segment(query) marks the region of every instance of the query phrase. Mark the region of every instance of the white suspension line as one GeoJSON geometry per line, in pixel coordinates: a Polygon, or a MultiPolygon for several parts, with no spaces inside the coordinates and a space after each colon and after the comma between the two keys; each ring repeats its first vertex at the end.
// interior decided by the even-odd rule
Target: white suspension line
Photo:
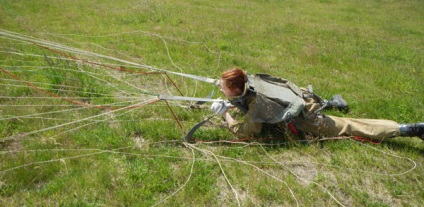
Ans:
{"type": "Polygon", "coordinates": [[[168,73],[177,75],[206,82],[216,85],[219,85],[219,80],[208,78],[198,76],[194,75],[170,71],[150,66],[144,65],[120,59],[109,56],[91,52],[66,46],[51,42],[38,39],[28,36],[0,29],[0,35],[2,35],[10,38],[11,36],[14,40],[18,41],[22,41],[33,42],[39,44],[43,46],[70,52],[87,55],[87,56],[92,57],[102,58],[112,60],[123,63],[148,69],[155,71],[168,73]]]}
{"type": "MultiPolygon", "coordinates": [[[[38,96],[0,96],[0,98],[11,99],[58,99],[57,97],[47,96],[43,97],[45,96],[36,97],[38,96]]],[[[96,100],[101,99],[115,98],[124,99],[134,99],[133,97],[117,96],[103,96],[101,97],[95,97],[96,100]]],[[[78,100],[83,99],[88,97],[70,97],[68,96],[65,98],[70,99],[74,99],[78,100]]]]}
{"type": "MultiPolygon", "coordinates": [[[[149,103],[149,102],[159,100],[157,99],[152,99],[151,101],[147,101],[137,104],[136,104],[121,108],[118,109],[113,111],[108,111],[104,113],[92,116],[78,120],[62,124],[56,126],[48,127],[46,128],[25,133],[24,136],[26,136],[42,132],[58,128],[70,125],[88,120],[102,116],[103,116],[116,112],[134,107],[139,107],[149,103]]],[[[13,139],[18,136],[23,136],[21,135],[13,135],[4,138],[1,140],[5,141],[13,139]]]]}
{"type": "Polygon", "coordinates": [[[199,148],[195,147],[193,144],[185,143],[185,145],[195,149],[206,154],[212,155],[216,161],[220,168],[221,172],[223,175],[226,181],[230,187],[236,199],[238,206],[241,206],[238,193],[236,189],[234,188],[226,174],[222,166],[220,160],[219,162],[218,156],[214,153],[212,151],[199,148]]]}
{"type": "MultiPolygon", "coordinates": [[[[58,87],[62,87],[72,89],[84,89],[84,87],[74,86],[65,85],[59,84],[46,83],[40,82],[26,81],[25,79],[25,83],[29,83],[35,85],[54,86],[58,87]]],[[[25,84],[22,81],[14,79],[0,79],[0,80],[4,80],[12,82],[22,83],[25,84]]],[[[0,84],[0,85],[9,86],[17,86],[17,87],[21,86],[25,86],[25,85],[6,84],[1,83],[0,84]]],[[[30,87],[31,86],[26,86],[28,87],[30,87]]],[[[78,92],[77,90],[76,92],[78,92]]]]}
{"type": "Polygon", "coordinates": [[[335,202],[341,206],[345,206],[326,188],[320,184],[316,182],[309,180],[303,179],[303,178],[299,176],[295,173],[289,168],[282,163],[276,160],[266,152],[266,150],[260,145],[259,145],[265,154],[272,160],[276,163],[283,167],[287,170],[293,175],[300,180],[307,183],[310,182],[316,185],[324,190],[335,202]]]}
{"type": "MultiPolygon", "coordinates": [[[[113,79],[118,80],[118,81],[127,85],[137,90],[146,92],[148,92],[132,84],[130,84],[130,83],[119,78],[117,78],[117,76],[110,74],[108,75],[113,79]]],[[[103,81],[105,82],[113,87],[115,86],[113,85],[109,82],[105,80],[103,81]]],[[[126,92],[116,88],[116,89],[121,91],[122,92],[127,94],[126,92]]],[[[107,71],[106,71],[106,73],[111,73],[107,71]]],[[[130,95],[129,93],[128,95],[130,95]]]]}
{"type": "MultiPolygon", "coordinates": [[[[6,120],[16,118],[32,118],[32,116],[37,116],[51,114],[55,114],[59,113],[72,111],[77,110],[88,109],[92,109],[98,107],[102,107],[105,105],[95,105],[87,106],[73,105],[69,104],[71,105],[62,105],[65,106],[72,107],[76,107],[78,108],[67,109],[55,111],[51,111],[43,113],[31,114],[20,116],[15,116],[3,119],[0,119],[1,120],[6,120]]],[[[127,107],[129,105],[124,103],[135,103],[133,102],[141,103],[139,102],[144,100],[131,100],[133,101],[128,101],[116,102],[112,104],[110,104],[106,107],[119,106],[121,106],[120,104],[124,104],[126,105],[121,105],[127,107]]],[[[8,105],[2,105],[5,106],[10,106],[8,105]]],[[[32,106],[34,105],[29,105],[32,106]]],[[[40,105],[43,106],[45,105],[40,105]]],[[[55,106],[57,105],[52,105],[55,106]]]]}
{"type": "Polygon", "coordinates": [[[194,165],[196,160],[195,156],[194,149],[190,148],[191,150],[192,156],[192,160],[190,170],[190,172],[186,180],[179,188],[169,195],[163,199],[153,205],[152,207],[154,207],[164,202],[168,199],[173,196],[178,192],[184,188],[191,179],[192,175],[193,175],[194,165]]]}
{"type": "MultiPolygon", "coordinates": [[[[49,91],[64,92],[69,92],[80,93],[90,95],[96,95],[105,96],[110,94],[99,93],[89,92],[84,92],[86,91],[81,92],[80,90],[74,90],[58,89],[54,89],[43,87],[36,86],[39,87],[37,88],[47,91],[51,90],[49,91]]],[[[8,86],[12,86],[18,88],[18,87],[23,88],[28,88],[36,90],[32,86],[24,85],[5,84],[1,84],[0,82],[0,85],[8,86]]],[[[87,96],[86,98],[88,98],[87,96]]]]}
{"type": "MultiPolygon", "coordinates": [[[[51,111],[42,113],[30,114],[18,116],[14,116],[5,118],[1,118],[0,120],[20,119],[23,118],[32,118],[34,116],[39,116],[51,114],[54,114],[66,112],[76,111],[84,109],[92,109],[89,107],[84,106],[80,106],[77,108],[67,109],[56,111],[51,111]]],[[[70,106],[72,106],[71,104],[70,106]]]]}
{"type": "Polygon", "coordinates": [[[84,127],[99,123],[105,122],[114,118],[124,115],[133,111],[134,110],[136,110],[136,108],[129,108],[129,109],[122,112],[122,114],[120,110],[115,110],[110,112],[112,113],[108,113],[106,114],[110,116],[105,118],[104,118],[100,120],[91,120],[90,119],[91,123],[84,124],[73,128],[66,131],[63,131],[58,134],[52,136],[47,139],[53,139],[53,138],[58,136],[64,134],[77,130],[84,127]],[[114,115],[114,113],[117,113],[120,112],[120,114],[114,115]]]}
{"type": "MultiPolygon", "coordinates": [[[[5,65],[0,66],[4,68],[10,68],[7,70],[15,72],[30,72],[39,73],[40,70],[55,69],[62,71],[67,71],[75,73],[80,73],[84,74],[87,73],[99,76],[112,77],[116,75],[117,74],[112,75],[103,73],[95,73],[91,71],[85,71],[83,72],[79,70],[64,68],[69,66],[67,65],[63,65],[63,67],[53,66],[47,66],[27,65],[13,66],[5,65]],[[20,69],[20,68],[34,68],[34,70],[24,70],[20,69]],[[19,67],[19,69],[15,68],[15,67],[19,67]]],[[[98,65],[93,65],[85,62],[77,61],[79,60],[70,59],[70,61],[79,62],[89,65],[90,65],[90,68],[99,71],[103,71],[101,70],[100,70],[98,65]]],[[[136,75],[140,75],[135,73],[133,74],[129,73],[125,73],[126,76],[136,75]]]]}

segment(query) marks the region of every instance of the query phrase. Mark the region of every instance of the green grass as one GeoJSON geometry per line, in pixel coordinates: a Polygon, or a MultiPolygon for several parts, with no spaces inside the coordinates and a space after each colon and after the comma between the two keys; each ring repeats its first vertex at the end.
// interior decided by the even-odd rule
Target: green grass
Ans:
{"type": "MultiPolygon", "coordinates": [[[[338,206],[339,202],[345,206],[424,206],[424,144],[417,138],[397,138],[385,141],[381,145],[363,144],[349,140],[312,143],[265,141],[276,145],[268,146],[220,143],[195,145],[196,149],[182,146],[178,142],[190,128],[211,114],[206,108],[188,109],[188,102],[161,102],[116,111],[112,109],[139,103],[143,98],[168,93],[180,95],[170,80],[187,96],[205,97],[214,89],[216,98],[222,95],[213,86],[176,76],[131,74],[109,68],[73,60],[59,60],[63,55],[32,45],[0,38],[0,66],[17,76],[62,97],[78,97],[78,102],[109,107],[84,109],[80,105],[55,98],[15,80],[0,70],[0,139],[0,181],[0,206],[154,206],[237,206],[239,201],[242,206],[338,206]],[[25,133],[48,128],[53,128],[30,134],[25,133]],[[23,117],[30,114],[40,114],[32,117],[23,117]],[[18,54],[36,54],[40,57],[18,54]],[[180,125],[175,121],[173,114],[178,118],[180,125]]],[[[334,115],[361,118],[379,118],[405,122],[424,121],[424,54],[423,33],[424,8],[422,1],[356,0],[287,1],[267,0],[202,1],[198,0],[180,1],[161,0],[123,1],[10,1],[0,0],[0,29],[11,31],[124,60],[172,71],[214,78],[227,68],[237,66],[254,73],[268,73],[286,78],[300,86],[313,85],[315,92],[326,98],[340,92],[352,107],[349,115],[333,111],[327,113],[334,115]]],[[[214,119],[194,134],[197,139],[211,141],[237,139],[226,130],[221,128],[221,119],[214,119]]],[[[117,61],[81,55],[74,56],[117,68],[135,71],[147,71],[117,61]]]]}

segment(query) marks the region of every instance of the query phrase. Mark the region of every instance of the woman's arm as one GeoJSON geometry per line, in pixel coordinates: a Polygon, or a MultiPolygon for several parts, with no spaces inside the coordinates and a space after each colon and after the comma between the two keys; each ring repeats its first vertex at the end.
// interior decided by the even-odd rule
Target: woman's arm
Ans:
{"type": "MultiPolygon", "coordinates": [[[[241,138],[244,137],[250,137],[261,132],[262,127],[262,123],[256,122],[253,121],[253,118],[250,110],[247,112],[244,118],[244,122],[240,122],[236,120],[232,117],[228,111],[227,111],[222,114],[222,115],[225,120],[226,121],[231,132],[235,134],[236,136],[241,138]]],[[[252,108],[256,107],[254,99],[252,99],[249,103],[249,109],[254,109],[252,108]]]]}
{"type": "Polygon", "coordinates": [[[232,117],[228,111],[225,111],[223,115],[222,115],[225,120],[229,126],[234,124],[235,122],[234,118],[232,117]]]}

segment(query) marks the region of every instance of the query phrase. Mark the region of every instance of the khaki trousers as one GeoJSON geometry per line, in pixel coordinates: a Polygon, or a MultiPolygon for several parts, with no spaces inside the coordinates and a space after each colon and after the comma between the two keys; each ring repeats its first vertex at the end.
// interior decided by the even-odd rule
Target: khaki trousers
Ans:
{"type": "Polygon", "coordinates": [[[321,116],[314,113],[320,106],[318,100],[314,98],[305,98],[306,104],[306,112],[304,115],[297,118],[293,121],[293,124],[302,131],[311,133],[315,136],[324,136],[328,137],[343,136],[358,136],[373,139],[381,139],[394,137],[400,135],[399,126],[397,122],[391,120],[375,119],[364,119],[346,118],[326,115],[322,114],[321,116]]]}

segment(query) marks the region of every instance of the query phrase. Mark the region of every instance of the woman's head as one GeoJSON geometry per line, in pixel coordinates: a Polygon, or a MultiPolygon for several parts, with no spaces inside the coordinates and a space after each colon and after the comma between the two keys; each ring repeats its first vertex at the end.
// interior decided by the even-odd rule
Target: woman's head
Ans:
{"type": "Polygon", "coordinates": [[[245,87],[247,80],[246,72],[244,70],[237,68],[233,68],[224,72],[221,76],[221,91],[228,97],[233,97],[242,95],[245,91],[245,87]]]}

